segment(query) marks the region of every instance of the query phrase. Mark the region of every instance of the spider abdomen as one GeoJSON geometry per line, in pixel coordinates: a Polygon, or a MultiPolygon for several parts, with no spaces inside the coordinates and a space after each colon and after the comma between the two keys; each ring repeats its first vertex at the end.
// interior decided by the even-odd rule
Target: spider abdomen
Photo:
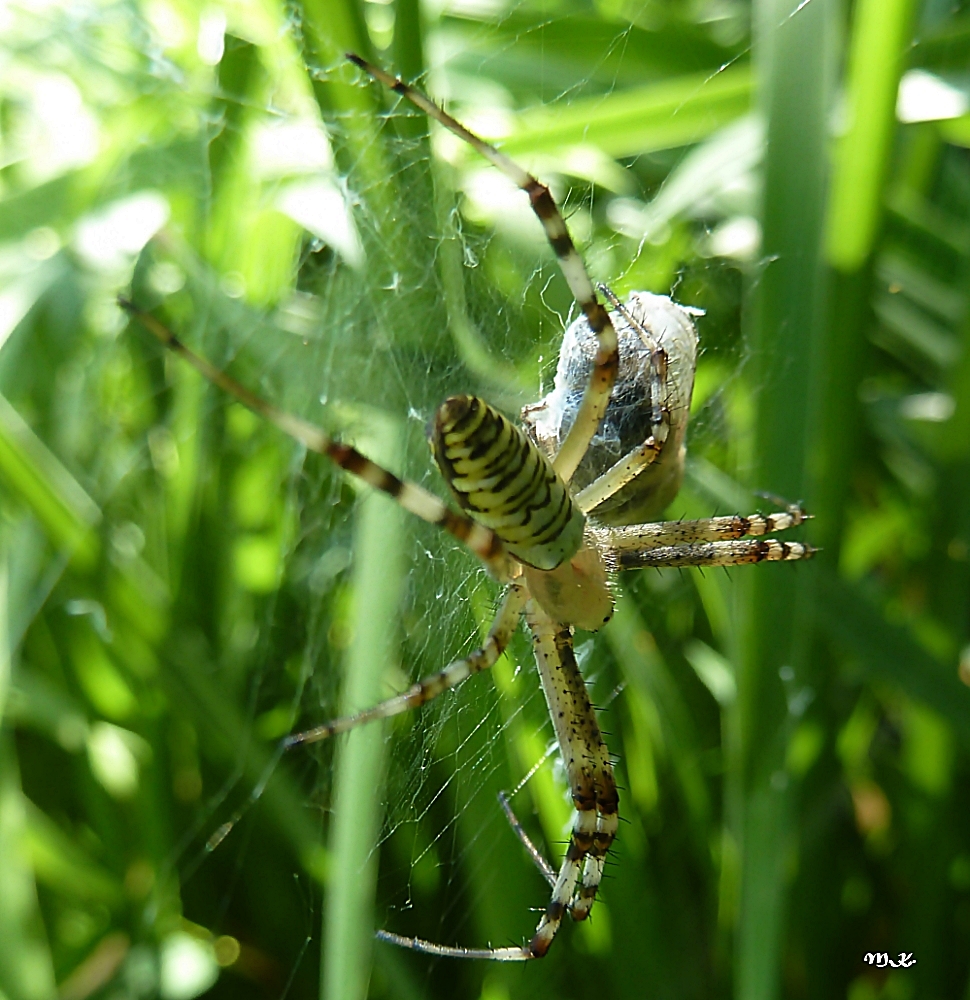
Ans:
{"type": "Polygon", "coordinates": [[[459,504],[477,521],[495,532],[511,554],[528,566],[551,571],[575,554],[582,543],[585,519],[572,502],[567,487],[546,456],[517,426],[478,397],[463,395],[448,398],[438,409],[431,430],[431,445],[437,464],[459,504]]]}

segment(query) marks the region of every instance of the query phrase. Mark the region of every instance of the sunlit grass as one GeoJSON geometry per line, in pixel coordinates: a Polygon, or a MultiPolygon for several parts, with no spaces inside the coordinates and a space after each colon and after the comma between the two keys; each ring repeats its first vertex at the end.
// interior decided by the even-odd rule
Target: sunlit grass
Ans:
{"type": "MultiPolygon", "coordinates": [[[[0,997],[151,997],[569,997],[595,990],[614,997],[962,997],[970,970],[970,834],[963,819],[970,726],[970,358],[966,283],[970,262],[970,166],[967,159],[967,11],[899,3],[766,0],[717,9],[653,2],[627,16],[527,1],[432,12],[412,1],[335,0],[326,4],[37,8],[8,15],[0,114],[0,997]],[[223,398],[123,319],[114,297],[129,293],[247,385],[441,493],[424,441],[424,421],[448,392],[479,392],[511,413],[548,386],[570,300],[524,197],[497,189],[481,162],[343,61],[358,49],[427,86],[460,114],[504,135],[505,147],[550,181],[597,281],[666,293],[705,310],[686,486],[667,515],[695,517],[803,498],[817,517],[803,534],[824,548],[815,564],[624,577],[613,624],[577,648],[622,778],[622,829],[591,925],[564,928],[548,959],[524,970],[427,960],[371,941],[374,926],[464,946],[517,943],[530,934],[549,895],[495,801],[544,758],[551,732],[522,635],[496,670],[414,714],[274,761],[280,736],[401,688],[473,647],[498,596],[473,560],[223,398]],[[917,965],[887,974],[862,962],[866,952],[915,953],[917,965]]],[[[553,754],[512,800],[528,833],[556,858],[569,806],[553,754]]]]}

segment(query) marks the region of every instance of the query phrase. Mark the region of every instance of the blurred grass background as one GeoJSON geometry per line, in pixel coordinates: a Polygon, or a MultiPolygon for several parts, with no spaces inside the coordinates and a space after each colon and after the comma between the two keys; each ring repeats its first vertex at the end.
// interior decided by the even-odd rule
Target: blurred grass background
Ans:
{"type": "Polygon", "coordinates": [[[229,997],[615,998],[970,998],[970,318],[970,7],[962,0],[524,0],[72,3],[11,4],[0,11],[0,990],[3,1000],[229,997]],[[494,793],[508,788],[526,829],[557,859],[569,810],[524,637],[491,671],[417,714],[276,759],[281,735],[374,700],[469,650],[487,626],[496,591],[472,559],[222,397],[124,320],[114,300],[124,290],[266,398],[320,423],[440,494],[422,426],[448,392],[476,391],[512,413],[550,384],[570,298],[525,200],[466,150],[343,62],[351,48],[415,80],[552,184],[593,274],[620,293],[647,288],[704,309],[687,484],[667,516],[699,516],[771,506],[757,491],[806,501],[816,518],[802,534],[824,549],[813,564],[629,575],[620,582],[615,622],[577,647],[619,765],[624,820],[602,895],[587,925],[564,927],[548,959],[524,968],[433,960],[372,942],[375,926],[469,947],[522,941],[549,893],[502,818],[494,793]],[[911,968],[867,966],[865,953],[913,954],[911,968]]]}

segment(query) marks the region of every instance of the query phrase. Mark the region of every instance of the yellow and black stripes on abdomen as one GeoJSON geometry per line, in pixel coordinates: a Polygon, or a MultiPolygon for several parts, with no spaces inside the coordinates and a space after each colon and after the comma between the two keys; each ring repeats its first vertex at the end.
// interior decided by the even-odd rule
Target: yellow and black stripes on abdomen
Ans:
{"type": "Polygon", "coordinates": [[[505,544],[508,551],[523,563],[541,570],[552,570],[576,553],[582,542],[585,518],[571,500],[567,487],[543,453],[517,426],[478,397],[461,395],[448,398],[437,411],[431,432],[431,444],[438,466],[461,507],[479,524],[493,531],[505,544]]]}

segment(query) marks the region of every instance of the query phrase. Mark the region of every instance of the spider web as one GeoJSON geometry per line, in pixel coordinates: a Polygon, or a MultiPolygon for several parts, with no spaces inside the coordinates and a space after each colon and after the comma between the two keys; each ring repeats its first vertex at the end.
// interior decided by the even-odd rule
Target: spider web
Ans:
{"type": "MultiPolygon", "coordinates": [[[[454,392],[475,392],[511,413],[542,395],[552,380],[559,337],[576,310],[522,194],[437,127],[428,138],[425,119],[406,104],[361,81],[378,117],[362,126],[357,116],[337,112],[323,120],[334,154],[333,175],[355,234],[345,247],[307,245],[299,269],[300,308],[313,311],[312,333],[284,313],[277,323],[310,340],[310,391],[283,347],[264,366],[273,382],[270,397],[326,423],[395,470],[441,494],[441,485],[427,455],[423,430],[441,399],[454,392]],[[399,451],[368,447],[368,427],[393,425],[399,451]],[[294,379],[278,375],[293,364],[294,379]]],[[[495,790],[516,785],[536,767],[560,796],[560,826],[555,829],[547,806],[544,825],[527,823],[559,861],[568,813],[565,785],[546,749],[552,738],[525,641],[519,640],[501,671],[519,670],[517,678],[478,677],[414,715],[387,726],[379,923],[448,943],[480,944],[481,920],[470,915],[469,900],[495,891],[509,912],[496,945],[528,936],[537,918],[521,905],[542,906],[546,893],[494,803],[495,790]],[[506,888],[510,877],[525,884],[521,893],[506,888]]],[[[622,294],[634,287],[674,293],[680,301],[708,309],[699,391],[708,397],[695,423],[691,446],[723,464],[738,464],[729,446],[727,400],[743,356],[737,335],[740,301],[738,261],[757,253],[752,231],[759,131],[747,118],[715,133],[693,158],[679,147],[611,160],[600,155],[560,173],[552,156],[524,156],[524,163],[550,181],[593,274],[622,294]]],[[[495,605],[496,591],[476,563],[431,529],[408,521],[404,526],[400,665],[391,686],[398,689],[476,647],[495,605]]],[[[424,80],[468,126],[496,138],[521,95],[496,83],[481,96],[480,80],[501,78],[503,65],[534,32],[569,24],[568,15],[537,18],[527,4],[516,4],[478,28],[470,11],[457,11],[470,53],[424,80]],[[495,45],[492,29],[529,21],[495,45]]],[[[624,85],[621,67],[632,29],[617,27],[611,41],[582,77],[563,83],[559,66],[531,97],[551,113],[582,100],[607,98],[624,85]]],[[[318,612],[318,629],[328,629],[301,700],[303,726],[337,714],[340,652],[325,612],[318,612]]],[[[326,813],[333,804],[333,747],[315,749],[309,802],[326,813]]],[[[604,648],[588,648],[595,700],[604,705],[624,682],[604,648]]],[[[316,504],[334,499],[335,479],[324,471],[323,497],[301,494],[296,502],[305,527],[316,504]]],[[[541,811],[541,795],[527,788],[516,801],[525,812],[541,811]]],[[[695,83],[698,92],[738,59],[734,55],[695,83]]],[[[448,43],[445,29],[428,39],[429,52],[448,43]]],[[[341,576],[323,593],[333,601],[341,576]]]]}
{"type": "MultiPolygon", "coordinates": [[[[86,12],[92,36],[108,24],[141,59],[140,89],[174,118],[184,113],[193,123],[167,136],[113,193],[174,190],[189,175],[204,238],[192,235],[192,212],[169,195],[170,222],[137,260],[133,286],[141,302],[161,305],[186,340],[276,405],[321,424],[395,471],[444,496],[423,435],[436,406],[450,393],[477,393],[511,414],[549,389],[562,332],[576,311],[525,197],[403,102],[350,73],[342,60],[314,60],[308,77],[298,60],[303,27],[294,13],[271,28],[252,17],[208,12],[197,26],[200,63],[184,57],[168,15],[157,5],[144,21],[128,12],[86,12]],[[313,77],[344,89],[326,90],[321,112],[309,85],[313,77]]],[[[204,900],[207,867],[225,863],[242,882],[265,861],[268,824],[305,868],[323,879],[334,858],[306,846],[324,840],[333,804],[334,746],[295,749],[281,764],[271,758],[278,737],[338,715],[356,608],[368,597],[355,591],[361,500],[347,479],[151,353],[134,347],[134,367],[166,425],[150,433],[142,463],[166,476],[174,453],[225,484],[225,516],[237,538],[219,564],[182,554],[185,566],[213,573],[225,587],[208,622],[188,622],[206,635],[204,663],[238,707],[238,725],[172,858],[185,887],[189,915],[207,925],[227,924],[242,888],[219,886],[215,906],[204,900]]],[[[560,852],[569,810],[527,642],[521,634],[499,667],[384,728],[385,756],[371,789],[386,805],[376,845],[382,861],[377,922],[443,942],[480,945],[483,928],[501,944],[529,935],[547,892],[501,815],[493,794],[533,776],[514,803],[545,850],[560,852]]],[[[753,225],[760,137],[752,120],[739,116],[698,135],[698,144],[618,142],[610,154],[579,134],[565,156],[543,148],[516,157],[550,183],[593,277],[623,295],[634,288],[661,292],[706,310],[690,449],[700,460],[735,469],[745,458],[732,451],[743,354],[739,334],[740,263],[758,253],[753,225]]],[[[747,7],[699,5],[689,18],[656,8],[586,13],[523,3],[457,3],[434,14],[425,42],[430,72],[420,82],[484,137],[515,144],[517,120],[536,126],[587,101],[594,120],[618,93],[680,73],[692,81],[658,123],[673,128],[691,101],[746,61],[747,7]],[[663,57],[642,47],[667,22],[682,49],[663,57]],[[575,51],[577,18],[590,30],[589,49],[575,51]]],[[[474,649],[496,606],[497,590],[474,559],[425,524],[399,519],[400,602],[393,618],[372,621],[392,634],[395,652],[382,677],[389,694],[474,649]]],[[[579,650],[596,702],[607,706],[626,681],[601,638],[579,650]]],[[[375,46],[388,42],[390,5],[366,2],[362,9],[375,46]]],[[[317,933],[319,899],[307,879],[295,894],[309,937],[317,933]]],[[[126,267],[102,263],[96,269],[103,299],[127,281],[126,267]]],[[[713,501],[696,490],[673,514],[711,514],[713,501]]],[[[102,494],[125,497],[128,472],[105,473],[102,494]]],[[[110,65],[110,47],[100,37],[82,58],[110,65]]],[[[207,591],[182,587],[183,606],[207,591]]],[[[64,45],[75,25],[58,23],[64,45]]]]}
{"type": "MultiPolygon", "coordinates": [[[[317,191],[279,167],[277,203],[318,233],[301,246],[295,290],[264,317],[239,309],[234,329],[226,330],[219,303],[247,285],[257,266],[247,261],[219,279],[201,274],[218,320],[200,330],[204,350],[280,406],[318,421],[396,471],[443,496],[424,441],[424,429],[440,400],[455,392],[479,393],[511,413],[546,392],[554,372],[559,338],[576,309],[522,194],[466,150],[406,104],[359,79],[374,117],[334,108],[320,121],[329,146],[323,175],[331,214],[338,195],[346,216],[336,224],[311,213],[317,191]]],[[[502,818],[493,796],[540,768],[560,798],[560,825],[526,823],[558,861],[568,818],[566,788],[547,749],[552,737],[526,643],[521,636],[500,668],[385,726],[384,813],[377,846],[383,858],[377,921],[447,943],[479,944],[480,919],[470,915],[469,901],[512,877],[524,883],[522,892],[502,891],[506,941],[528,936],[547,893],[502,818]]],[[[745,119],[719,130],[693,158],[678,146],[614,159],[577,152],[564,172],[549,155],[523,156],[523,162],[550,182],[593,275],[622,294],[635,287],[664,292],[708,310],[698,391],[708,397],[694,424],[691,447],[729,465],[739,458],[730,452],[725,392],[740,368],[738,261],[757,253],[750,222],[756,196],[757,128],[745,119]],[[727,178],[712,177],[728,163],[727,178]]],[[[297,458],[286,468],[287,509],[292,522],[286,573],[302,611],[302,649],[288,649],[291,687],[279,681],[278,602],[258,611],[249,716],[253,731],[265,737],[282,717],[299,729],[339,714],[342,663],[352,645],[354,587],[356,505],[343,477],[316,461],[297,458]],[[300,705],[295,719],[279,707],[300,705]]],[[[446,51],[458,22],[467,53],[423,80],[469,126],[499,140],[512,108],[526,99],[553,114],[583,100],[606,99],[626,85],[622,65],[634,29],[615,24],[611,42],[573,78],[550,56],[551,70],[521,86],[502,87],[503,66],[532,35],[569,25],[569,14],[540,17],[524,2],[477,23],[484,12],[453,8],[451,27],[430,34],[428,51],[446,51]]],[[[431,528],[409,520],[401,522],[402,597],[398,623],[373,622],[398,633],[401,644],[385,679],[388,694],[475,648],[496,605],[497,592],[476,562],[431,528]]],[[[305,790],[307,814],[323,826],[333,806],[334,746],[294,752],[285,765],[305,790]]],[[[268,103],[232,125],[243,139],[260,129],[279,140],[289,126],[306,127],[306,118],[268,103]]],[[[586,648],[596,702],[608,703],[623,679],[602,644],[586,648]]],[[[241,778],[224,800],[222,792],[209,802],[210,829],[252,779],[241,778]]],[[[737,53],[696,80],[697,92],[736,62],[737,53]]],[[[516,801],[527,815],[541,803],[528,787],[516,801]]],[[[365,6],[372,32],[379,36],[382,4],[365,6]]],[[[252,864],[244,839],[233,850],[242,869],[252,864]]],[[[341,75],[341,66],[325,65],[318,72],[341,75]]]]}
{"type": "MultiPolygon", "coordinates": [[[[549,893],[502,817],[494,792],[508,788],[527,832],[557,862],[570,808],[525,635],[518,634],[507,660],[415,713],[358,731],[378,747],[366,777],[344,778],[351,737],[278,754],[281,736],[338,715],[370,642],[372,703],[477,646],[499,596],[470,555],[230,402],[122,319],[115,298],[123,290],[241,382],[443,496],[424,438],[425,424],[448,393],[477,392],[511,415],[550,388],[560,335],[576,311],[525,199],[472,152],[352,69],[296,3],[27,0],[3,7],[0,88],[0,436],[4,445],[0,593],[12,655],[0,668],[4,744],[6,814],[33,854],[5,853],[13,877],[38,887],[6,952],[25,967],[49,954],[50,985],[114,996],[198,996],[208,986],[166,983],[173,942],[217,976],[212,995],[314,996],[318,952],[333,958],[337,886],[361,864],[337,840],[345,805],[376,808],[376,829],[351,830],[378,872],[376,923],[447,944],[521,943],[549,893]]],[[[427,0],[422,9],[423,55],[404,44],[418,0],[325,0],[316,11],[350,11],[375,60],[397,67],[552,186],[592,275],[619,295],[644,288],[704,309],[686,485],[667,516],[701,516],[759,506],[736,487],[750,465],[753,371],[741,335],[743,272],[757,280],[761,128],[746,110],[750,5],[739,0],[427,0]]],[[[591,983],[614,996],[711,996],[724,976],[735,894],[729,737],[735,585],[725,573],[661,572],[624,577],[614,624],[577,649],[618,765],[623,820],[610,860],[622,876],[605,884],[590,923],[564,927],[551,960],[517,971],[434,961],[378,946],[371,995],[588,996],[591,983]]],[[[861,386],[871,454],[861,463],[841,569],[916,616],[922,642],[942,650],[945,630],[902,572],[941,548],[923,522],[940,457],[899,420],[945,423],[957,403],[948,374],[965,321],[953,246],[937,259],[934,218],[966,215],[965,149],[948,148],[925,185],[926,219],[896,209],[874,266],[874,369],[861,386]]],[[[967,142],[962,118],[931,134],[939,100],[966,96],[920,67],[956,74],[964,67],[964,24],[915,44],[899,114],[923,136],[967,142]],[[930,83],[936,96],[912,119],[911,103],[930,83]]],[[[900,708],[878,683],[847,722],[834,710],[832,733],[896,722],[900,708]]],[[[921,33],[967,6],[934,0],[921,12],[921,33]]],[[[927,717],[912,732],[935,754],[943,737],[927,717]]],[[[819,6],[791,0],[783,19],[814,16],[819,6]]],[[[967,548],[958,536],[946,542],[946,560],[962,562],[967,548]]],[[[868,876],[845,882],[870,897],[868,876]]],[[[858,687],[854,652],[844,681],[858,687]]]]}

